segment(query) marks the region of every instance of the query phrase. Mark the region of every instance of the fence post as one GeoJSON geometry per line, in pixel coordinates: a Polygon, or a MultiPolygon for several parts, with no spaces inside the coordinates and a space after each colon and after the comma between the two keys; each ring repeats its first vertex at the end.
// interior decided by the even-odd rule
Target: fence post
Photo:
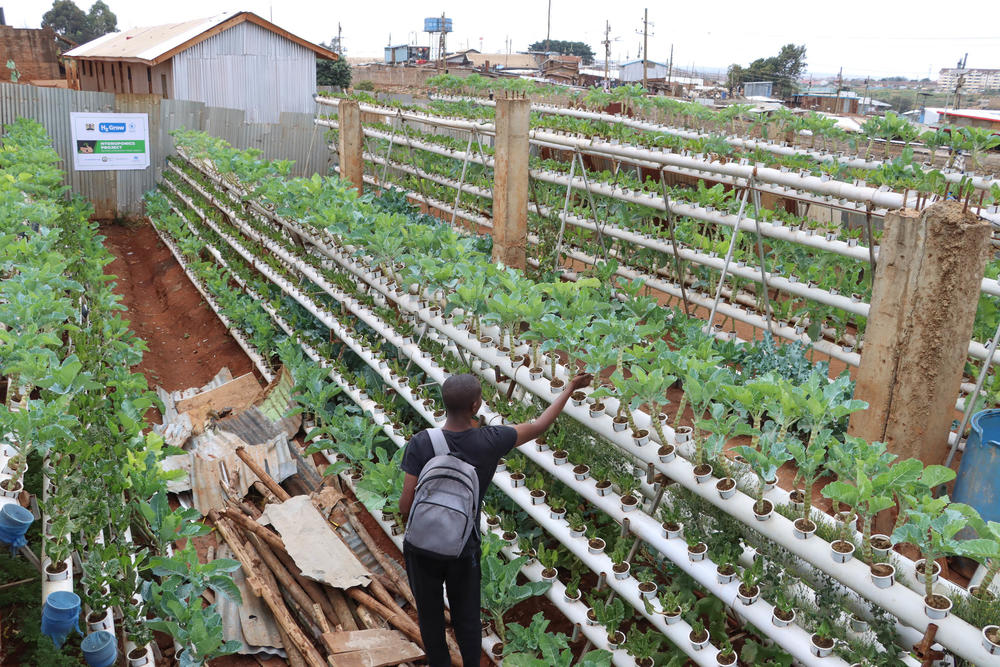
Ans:
{"type": "Polygon", "coordinates": [[[864,336],[864,344],[854,397],[867,401],[870,408],[852,414],[849,432],[870,441],[885,441],[889,450],[903,458],[918,458],[926,464],[941,463],[946,456],[948,432],[955,417],[955,400],[958,395],[980,293],[981,281],[990,249],[990,224],[964,208],[960,201],[939,202],[920,212],[912,210],[888,212],[878,258],[870,312],[864,336]]]}
{"type": "Polygon", "coordinates": [[[501,99],[497,101],[495,120],[496,128],[493,217],[493,259],[515,268],[525,269],[526,264],[525,252],[527,230],[529,137],[530,102],[527,98],[516,99],[501,99]]]}
{"type": "Polygon", "coordinates": [[[338,110],[339,132],[339,148],[340,178],[353,184],[359,192],[364,192],[363,172],[364,168],[363,155],[363,139],[359,103],[353,100],[341,100],[338,110]]]}

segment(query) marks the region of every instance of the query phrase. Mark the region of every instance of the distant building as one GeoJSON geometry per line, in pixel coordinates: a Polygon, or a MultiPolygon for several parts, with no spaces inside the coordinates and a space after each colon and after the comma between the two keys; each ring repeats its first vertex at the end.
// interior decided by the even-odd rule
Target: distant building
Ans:
{"type": "Polygon", "coordinates": [[[937,109],[937,124],[959,127],[975,127],[993,130],[996,133],[1000,133],[1000,110],[958,109],[937,109]]]}
{"type": "Polygon", "coordinates": [[[763,81],[761,82],[746,82],[742,84],[743,92],[743,97],[756,97],[771,98],[773,89],[773,81],[763,81]]]}
{"type": "MultiPolygon", "coordinates": [[[[684,88],[692,88],[704,86],[704,79],[699,77],[680,76],[677,70],[671,71],[668,65],[649,60],[646,66],[646,74],[647,82],[659,84],[656,88],[663,89],[680,86],[684,88]]],[[[622,84],[641,83],[643,78],[643,60],[636,60],[620,64],[619,69],[619,79],[622,84]]]]}
{"type": "Polygon", "coordinates": [[[526,53],[480,53],[475,51],[466,53],[467,58],[474,67],[480,68],[501,70],[512,69],[523,69],[534,70],[538,68],[536,60],[533,55],[526,53]]]}
{"type": "Polygon", "coordinates": [[[838,92],[835,86],[816,86],[807,88],[792,95],[791,106],[804,109],[836,114],[860,114],[860,99],[855,92],[842,90],[838,92]]]}
{"type": "Polygon", "coordinates": [[[580,64],[582,60],[580,56],[572,56],[554,55],[543,61],[541,68],[541,75],[546,79],[560,83],[569,85],[578,84],[580,77],[580,64]]]}
{"type": "Polygon", "coordinates": [[[859,113],[863,115],[881,115],[891,109],[891,104],[870,98],[860,98],[858,107],[859,109],[859,113]]]}
{"type": "Polygon", "coordinates": [[[313,112],[316,87],[316,58],[338,60],[337,54],[294,35],[250,12],[226,12],[214,17],[152,27],[142,27],[109,34],[68,51],[67,81],[71,87],[82,90],[121,93],[154,94],[169,98],[202,102],[210,106],[245,110],[247,123],[277,123],[282,112],[313,112]]]}
{"type": "Polygon", "coordinates": [[[5,25],[0,25],[0,65],[4,81],[10,81],[9,71],[3,66],[9,61],[13,61],[20,75],[18,83],[29,83],[37,85],[53,85],[65,78],[60,65],[57,38],[53,30],[49,27],[38,29],[20,29],[5,25]]]}
{"type": "Polygon", "coordinates": [[[399,64],[414,63],[418,61],[428,61],[430,57],[430,46],[405,45],[389,46],[385,47],[384,64],[392,65],[399,64]]]}
{"type": "MultiPolygon", "coordinates": [[[[643,79],[643,60],[636,60],[621,64],[619,67],[619,78],[622,83],[630,83],[641,82],[643,79]]],[[[656,79],[666,79],[668,72],[668,65],[659,63],[650,60],[646,62],[646,72],[647,80],[656,79]]]]}
{"type": "Polygon", "coordinates": [[[954,91],[960,77],[964,76],[960,93],[981,93],[987,90],[1000,90],[1000,69],[974,69],[942,68],[939,73],[937,84],[938,89],[942,91],[954,91]]]}

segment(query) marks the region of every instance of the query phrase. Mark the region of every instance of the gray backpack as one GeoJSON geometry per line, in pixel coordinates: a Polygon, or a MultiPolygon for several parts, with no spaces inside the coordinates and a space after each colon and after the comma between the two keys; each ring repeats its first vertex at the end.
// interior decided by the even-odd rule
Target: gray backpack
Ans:
{"type": "Polygon", "coordinates": [[[475,467],[451,454],[442,429],[428,429],[435,456],[428,461],[419,475],[404,539],[407,545],[419,554],[440,559],[453,559],[459,556],[477,525],[478,519],[479,479],[475,467]]]}

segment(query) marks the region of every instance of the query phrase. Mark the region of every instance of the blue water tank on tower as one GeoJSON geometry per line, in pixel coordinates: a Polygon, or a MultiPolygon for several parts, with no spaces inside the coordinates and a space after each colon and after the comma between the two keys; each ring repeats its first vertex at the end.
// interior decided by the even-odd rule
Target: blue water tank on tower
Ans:
{"type": "Polygon", "coordinates": [[[443,23],[440,17],[424,18],[424,32],[452,32],[452,19],[448,18],[444,19],[443,23]]]}

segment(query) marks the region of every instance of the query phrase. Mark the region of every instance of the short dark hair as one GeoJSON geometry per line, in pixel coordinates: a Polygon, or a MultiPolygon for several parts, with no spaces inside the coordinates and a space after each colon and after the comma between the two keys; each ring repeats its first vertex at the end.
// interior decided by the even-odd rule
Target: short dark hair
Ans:
{"type": "Polygon", "coordinates": [[[453,414],[471,413],[473,404],[483,395],[479,380],[471,374],[452,375],[444,381],[441,389],[443,402],[447,413],[453,414]]]}

